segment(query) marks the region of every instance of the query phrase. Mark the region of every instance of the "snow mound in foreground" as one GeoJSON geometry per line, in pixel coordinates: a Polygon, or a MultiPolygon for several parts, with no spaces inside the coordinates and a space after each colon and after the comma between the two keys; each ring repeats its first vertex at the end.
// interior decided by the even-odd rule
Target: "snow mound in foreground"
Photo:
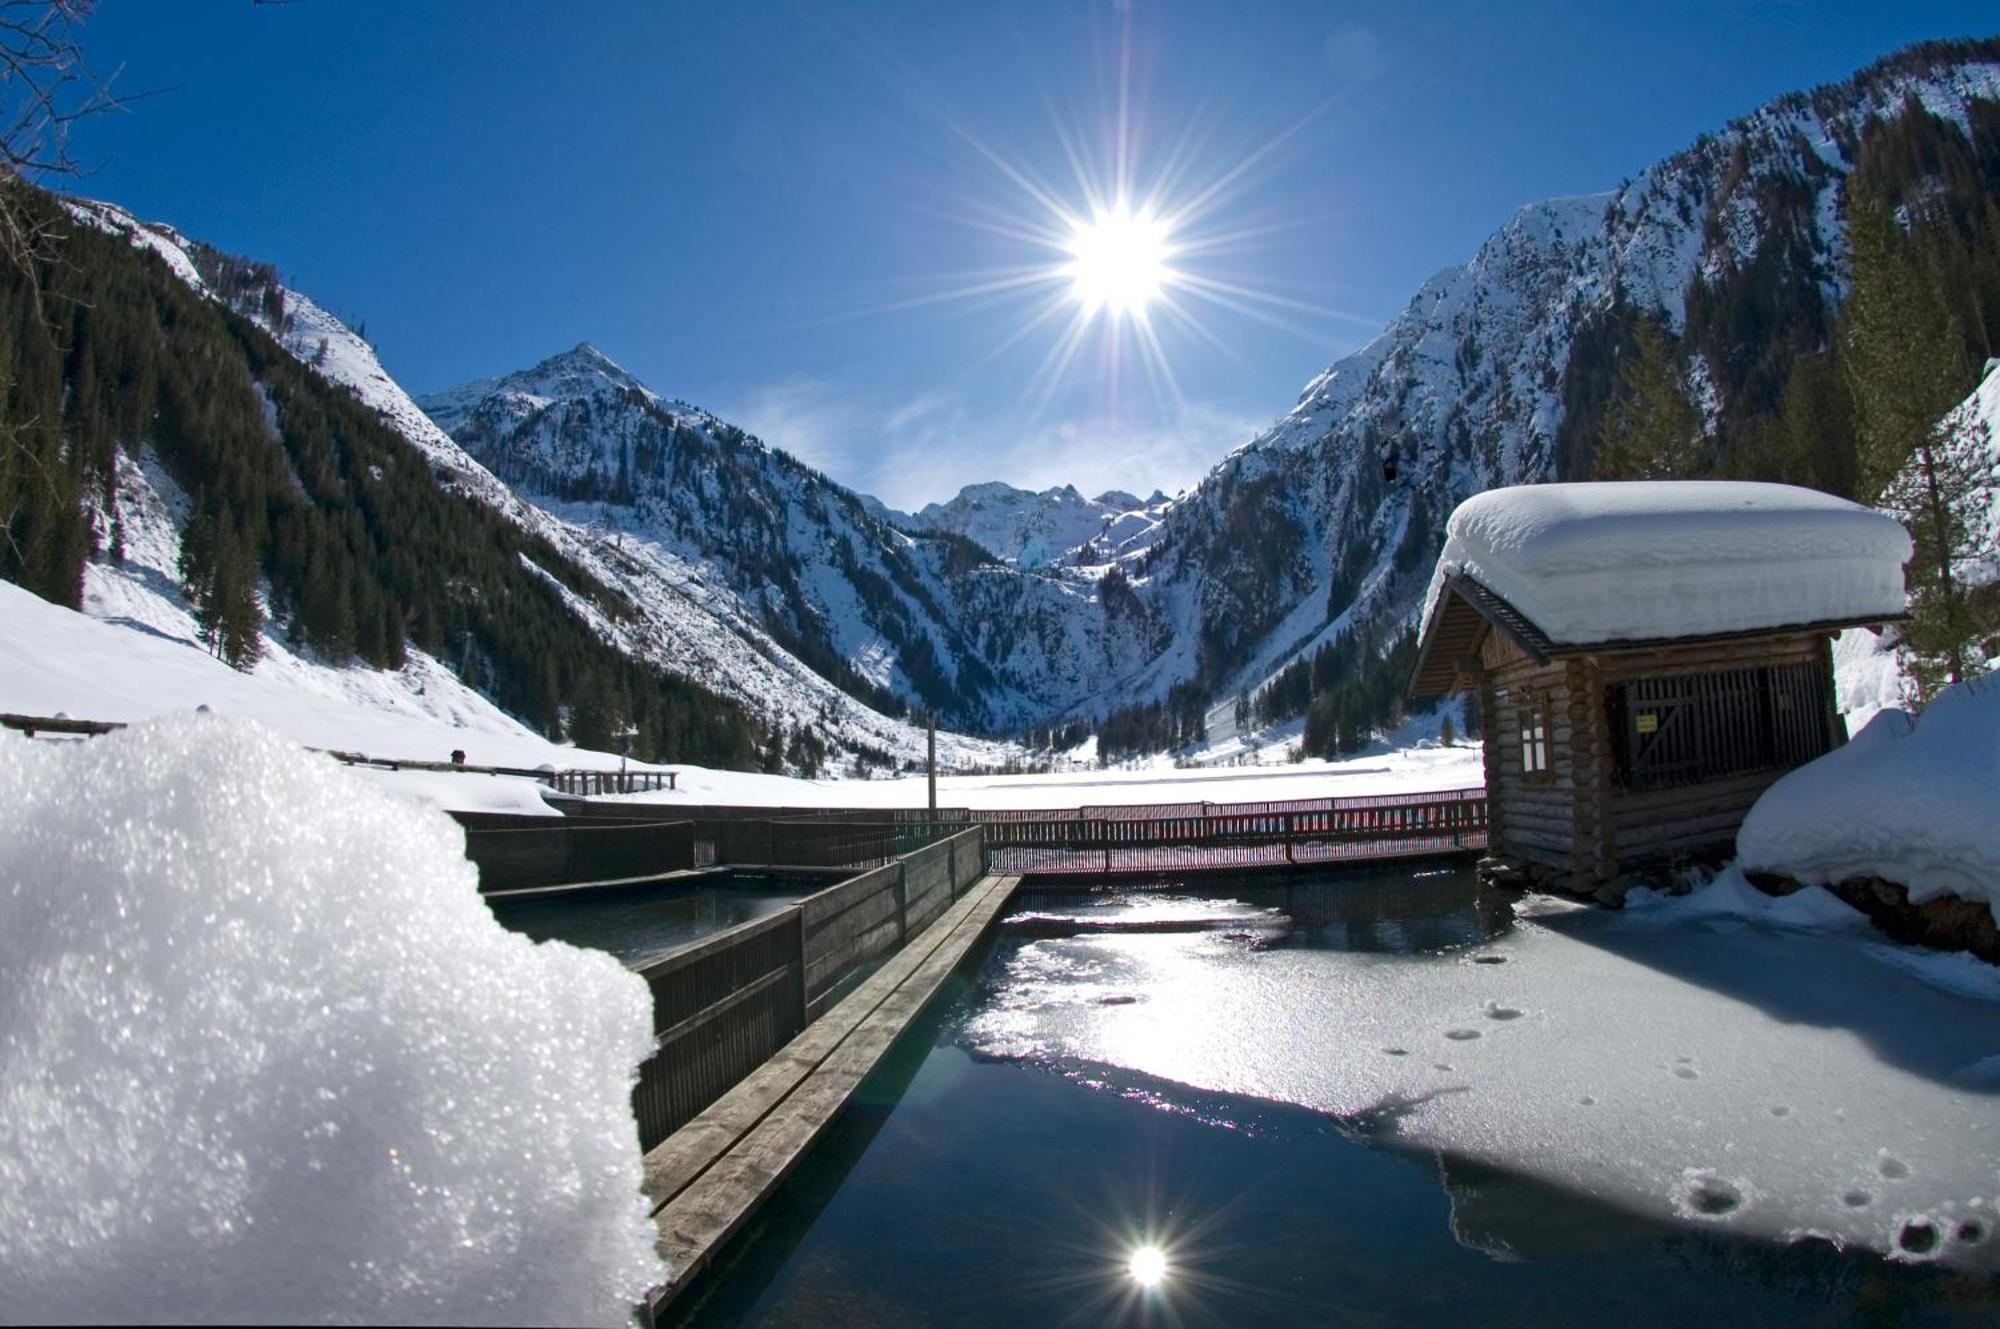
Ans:
{"type": "Polygon", "coordinates": [[[1914,902],[1945,894],[1987,902],[2000,921],[2000,750],[2000,677],[1990,676],[1957,684],[1941,693],[1919,717],[1897,709],[1880,711],[1851,742],[1782,777],[1753,806],[1738,834],[1738,852],[1745,870],[1781,873],[1812,885],[1872,875],[1907,887],[1914,902]]]}
{"type": "Polygon", "coordinates": [[[652,1009],[645,983],[608,956],[505,932],[480,899],[459,830],[441,814],[393,799],[259,726],[212,717],[156,721],[81,744],[32,741],[0,733],[0,1304],[8,1321],[620,1323],[659,1275],[629,1096],[637,1062],[651,1051],[652,1009]]]}
{"type": "Polygon", "coordinates": [[[1510,602],[1556,643],[1575,644],[1709,634],[1895,616],[1905,609],[1902,566],[1912,551],[1909,536],[1892,517],[1854,503],[1798,487],[1755,482],[1681,481],[1570,483],[1505,487],[1476,495],[1453,511],[1425,616],[1434,612],[1446,576],[1461,572],[1510,602]]]}

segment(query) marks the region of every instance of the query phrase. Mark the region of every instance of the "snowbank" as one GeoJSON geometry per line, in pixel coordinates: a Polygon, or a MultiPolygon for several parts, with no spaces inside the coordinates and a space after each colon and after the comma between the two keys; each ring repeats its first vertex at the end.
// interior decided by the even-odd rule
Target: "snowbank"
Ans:
{"type": "Polygon", "coordinates": [[[1807,883],[1830,884],[1871,875],[1906,887],[1914,904],[1946,893],[1989,904],[2000,921],[2000,678],[1990,675],[1945,689],[1918,717],[1895,709],[1880,711],[1851,742],[1782,777],[1753,806],[1738,834],[1739,857],[1746,870],[1781,873],[1807,883]]]}
{"type": "Polygon", "coordinates": [[[531,941],[502,929],[479,898],[458,830],[442,815],[381,795],[328,759],[311,756],[263,727],[216,717],[179,717],[79,744],[46,743],[0,733],[0,1317],[13,1322],[96,1321],[620,1324],[658,1275],[629,1090],[653,1039],[647,987],[606,954],[531,941]]]}
{"type": "Polygon", "coordinates": [[[1448,576],[1462,572],[1510,602],[1557,644],[1690,636],[1901,615],[1905,606],[1902,566],[1912,550],[1908,535],[1893,518],[1851,502],[1792,486],[1745,482],[1690,481],[1575,483],[1507,487],[1478,494],[1455,509],[1426,605],[1427,624],[1448,576]]]}

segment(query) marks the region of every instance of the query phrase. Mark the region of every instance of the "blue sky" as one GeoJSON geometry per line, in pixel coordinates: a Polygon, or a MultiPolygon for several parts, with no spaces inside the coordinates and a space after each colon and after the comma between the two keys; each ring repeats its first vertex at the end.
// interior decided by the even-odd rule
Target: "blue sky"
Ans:
{"type": "Polygon", "coordinates": [[[1521,203],[1605,189],[1777,93],[1835,79],[1908,41],[2000,28],[1982,4],[1782,4],[963,4],[335,3],[169,5],[108,0],[84,29],[91,61],[146,98],[79,131],[86,191],[278,267],[290,282],[367,331],[391,372],[416,393],[519,367],[588,338],[656,389],[732,418],[856,487],[913,507],[975,481],[1178,489],[1287,408],[1308,378],[1366,341],[1433,272],[1462,260],[1521,203]],[[1180,296],[1198,331],[1156,310],[1159,374],[1126,320],[1093,319],[1053,373],[1075,307],[1056,269],[1068,256],[1028,237],[1087,207],[1065,143],[1101,187],[1111,178],[1122,73],[1133,188],[1148,191],[1174,160],[1179,204],[1222,184],[1170,239],[1172,262],[1227,300],[1180,296]],[[955,298],[1004,277],[1036,284],[955,298]]]}

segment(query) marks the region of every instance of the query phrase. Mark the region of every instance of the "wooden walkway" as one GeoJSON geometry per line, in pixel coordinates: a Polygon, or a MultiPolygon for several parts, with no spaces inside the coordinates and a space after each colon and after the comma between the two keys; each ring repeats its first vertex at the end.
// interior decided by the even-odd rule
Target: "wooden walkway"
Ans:
{"type": "Polygon", "coordinates": [[[655,1210],[660,1252],[670,1271],[669,1281],[649,1295],[646,1313],[651,1319],[688,1284],[789,1173],[903,1031],[916,1019],[1015,893],[1018,876],[988,876],[979,881],[852,992],[691,1121],[645,1155],[645,1190],[655,1210]]]}

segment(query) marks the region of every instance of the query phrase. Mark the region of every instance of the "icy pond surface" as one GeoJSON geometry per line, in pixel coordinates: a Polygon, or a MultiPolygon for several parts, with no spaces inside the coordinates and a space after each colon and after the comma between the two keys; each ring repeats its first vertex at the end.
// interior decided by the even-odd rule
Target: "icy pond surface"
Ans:
{"type": "Polygon", "coordinates": [[[1683,900],[1640,896],[1619,915],[1531,896],[1513,907],[1452,872],[1148,895],[1023,895],[956,998],[905,1043],[758,1222],[679,1308],[692,1322],[725,1324],[1316,1323],[2000,1323],[2000,974],[1885,944],[1822,892],[1771,902],[1729,877],[1683,900]]]}
{"type": "Polygon", "coordinates": [[[572,893],[487,900],[501,925],[537,940],[557,940],[614,954],[629,966],[638,967],[670,951],[742,923],[775,913],[837,880],[837,873],[822,880],[807,878],[773,878],[733,873],[702,885],[599,888],[572,893]]]}

